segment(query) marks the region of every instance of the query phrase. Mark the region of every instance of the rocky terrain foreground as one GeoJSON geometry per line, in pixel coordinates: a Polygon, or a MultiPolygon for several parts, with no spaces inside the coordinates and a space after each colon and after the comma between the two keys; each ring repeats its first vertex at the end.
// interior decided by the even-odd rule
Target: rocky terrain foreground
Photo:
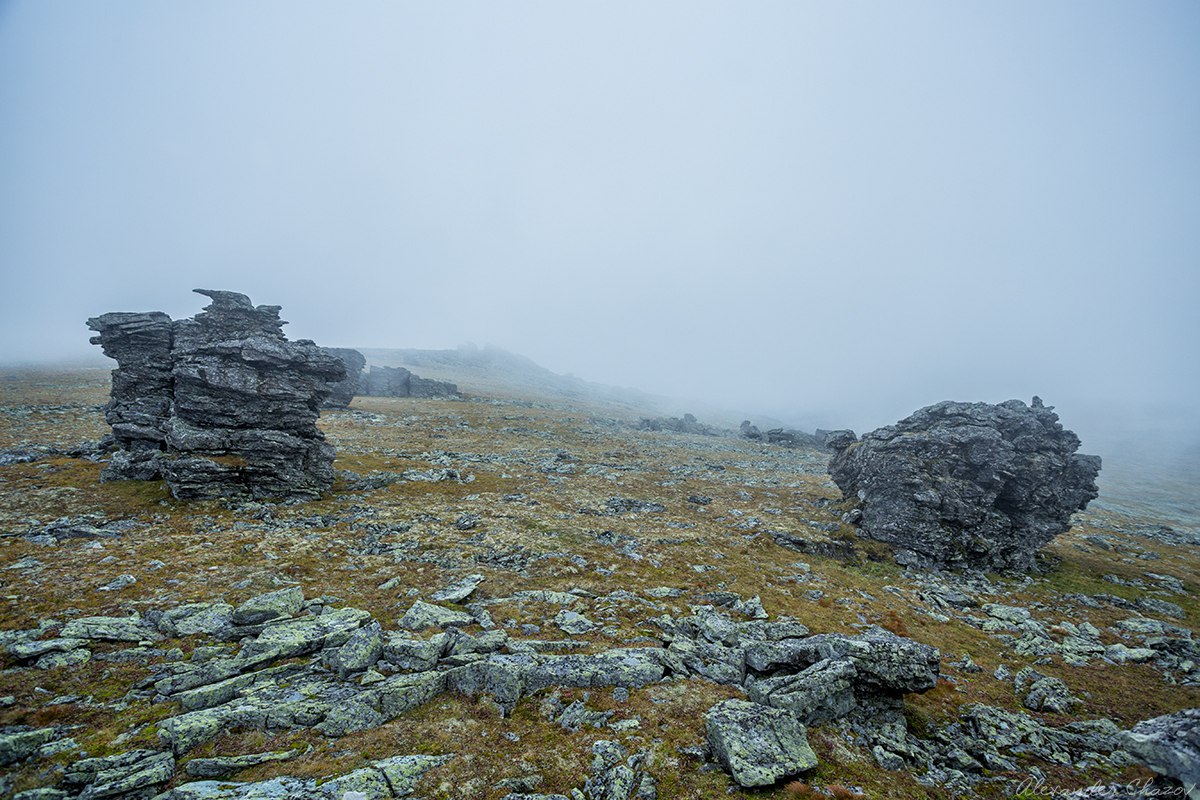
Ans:
{"type": "Polygon", "coordinates": [[[498,389],[446,368],[465,398],[361,397],[320,417],[319,430],[336,451],[333,486],[319,499],[281,503],[173,498],[162,481],[100,481],[109,371],[8,371],[0,375],[0,788],[2,797],[329,798],[522,798],[1053,797],[1084,789],[1110,797],[1152,796],[1156,770],[1182,774],[1197,767],[1195,707],[1200,706],[1200,606],[1195,533],[1092,505],[1042,551],[1031,574],[904,570],[885,543],[863,539],[841,520],[850,509],[825,471],[830,453],[807,445],[681,425],[645,424],[643,410],[627,404],[498,389]]]}

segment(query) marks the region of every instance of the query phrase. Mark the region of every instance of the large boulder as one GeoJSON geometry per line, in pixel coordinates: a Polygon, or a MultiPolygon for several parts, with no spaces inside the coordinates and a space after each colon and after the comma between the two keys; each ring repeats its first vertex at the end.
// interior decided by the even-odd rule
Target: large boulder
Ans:
{"type": "Polygon", "coordinates": [[[817,758],[808,743],[805,728],[791,712],[737,699],[729,699],[715,705],[705,714],[706,740],[710,752],[740,786],[747,787],[770,786],[782,778],[795,775],[817,766],[817,758]]]}
{"type": "Polygon", "coordinates": [[[925,408],[898,423],[866,434],[860,439],[843,435],[829,442],[835,450],[828,470],[845,497],[861,504],[855,519],[862,535],[891,544],[899,562],[922,567],[960,567],[1025,570],[1032,566],[1035,553],[1055,536],[1069,529],[1072,515],[1096,497],[1100,457],[1075,453],[1081,443],[1074,433],[1063,428],[1053,410],[1035,396],[1031,406],[1015,399],[1000,404],[944,402],[925,408]]]}
{"type": "Polygon", "coordinates": [[[329,394],[324,403],[323,407],[329,409],[343,409],[348,408],[353,398],[361,393],[361,382],[362,372],[366,365],[366,359],[359,351],[347,348],[324,348],[325,352],[339,359],[344,365],[346,372],[346,378],[329,383],[329,394]]]}
{"type": "Polygon", "coordinates": [[[1130,731],[1124,732],[1121,736],[1123,747],[1135,757],[1158,774],[1179,782],[1187,793],[1188,800],[1200,800],[1200,708],[1189,708],[1173,714],[1164,715],[1137,723],[1130,731]]]}

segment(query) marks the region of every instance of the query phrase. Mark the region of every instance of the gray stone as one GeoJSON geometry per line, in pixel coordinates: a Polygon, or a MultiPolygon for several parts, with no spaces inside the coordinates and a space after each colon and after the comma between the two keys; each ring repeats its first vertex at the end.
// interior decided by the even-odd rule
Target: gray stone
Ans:
{"type": "Polygon", "coordinates": [[[232,611],[232,622],[236,625],[257,625],[281,618],[293,616],[299,612],[304,602],[303,590],[299,587],[288,587],[250,598],[232,611]]]}
{"type": "Polygon", "coordinates": [[[856,706],[854,687],[859,672],[851,661],[826,659],[818,662],[795,674],[782,674],[765,678],[752,678],[747,681],[747,694],[756,702],[792,712],[799,721],[807,725],[813,725],[841,718],[849,714],[856,706]]]}
{"type": "Polygon", "coordinates": [[[54,728],[42,728],[6,733],[0,733],[0,766],[7,766],[27,758],[36,753],[41,746],[55,739],[58,734],[54,728]]]}
{"type": "Polygon", "coordinates": [[[129,642],[155,641],[162,638],[158,633],[144,623],[139,615],[133,614],[127,617],[86,617],[74,620],[66,624],[60,634],[63,639],[84,639],[106,641],[129,642]]]}
{"type": "Polygon", "coordinates": [[[1070,713],[1073,707],[1082,703],[1079,699],[1071,695],[1070,691],[1064,682],[1057,678],[1049,677],[1043,677],[1032,683],[1026,696],[1023,701],[1024,706],[1032,710],[1044,711],[1061,714],[1070,713]]]}
{"type": "Polygon", "coordinates": [[[706,738],[710,752],[739,785],[749,788],[772,785],[782,778],[795,775],[817,766],[817,759],[807,741],[806,730],[790,712],[732,698],[719,703],[705,713],[706,738]]]}
{"type": "Polygon", "coordinates": [[[196,603],[180,606],[166,611],[158,623],[158,629],[169,636],[185,636],[201,634],[211,636],[217,635],[228,629],[232,623],[233,607],[226,602],[196,603]]]}
{"type": "Polygon", "coordinates": [[[254,306],[245,295],[228,291],[196,290],[213,301],[195,318],[173,322],[165,314],[107,314],[87,321],[100,335],[91,339],[118,362],[108,416],[118,447],[105,478],[164,478],[176,498],[316,498],[333,483],[333,451],[315,424],[331,383],[346,378],[344,363],[307,340],[288,341],[283,334],[278,306],[254,306]]]}
{"type": "Polygon", "coordinates": [[[437,664],[446,640],[445,634],[438,634],[427,640],[415,639],[401,633],[389,632],[385,634],[381,658],[402,670],[417,672],[432,670],[437,664]]]}
{"type": "Polygon", "coordinates": [[[108,757],[83,759],[72,764],[64,771],[64,779],[66,783],[84,787],[79,796],[81,800],[123,795],[169,781],[174,774],[175,760],[172,754],[148,750],[134,750],[108,757]]]}
{"type": "Polygon", "coordinates": [[[189,776],[200,778],[219,778],[247,768],[266,763],[278,762],[290,760],[301,754],[301,749],[284,751],[266,752],[238,756],[199,758],[194,758],[187,762],[185,770],[189,776]]]}
{"type": "Polygon", "coordinates": [[[363,610],[346,607],[319,616],[294,618],[267,625],[259,635],[243,649],[244,656],[256,661],[282,659],[306,654],[328,647],[339,647],[347,642],[356,630],[370,620],[370,613],[363,610]]]}
{"type": "Polygon", "coordinates": [[[485,575],[477,574],[469,574],[455,581],[444,589],[434,593],[431,597],[434,601],[460,603],[467,599],[485,579],[485,575]]]}
{"type": "Polygon", "coordinates": [[[347,348],[323,348],[325,353],[336,358],[341,361],[345,369],[345,379],[330,381],[328,385],[328,395],[321,407],[328,409],[343,409],[348,408],[353,398],[361,392],[361,374],[366,364],[366,359],[359,351],[347,348]]]}
{"type": "Polygon", "coordinates": [[[415,631],[433,627],[440,628],[470,626],[475,620],[470,614],[446,608],[417,600],[408,610],[399,621],[400,627],[415,631]]]}
{"type": "Polygon", "coordinates": [[[553,618],[552,622],[566,633],[574,635],[584,634],[590,632],[596,628],[596,624],[583,615],[565,608],[553,618]]]}
{"type": "Polygon", "coordinates": [[[587,687],[604,687],[623,686],[627,688],[639,688],[662,679],[665,672],[664,657],[666,652],[660,648],[622,648],[591,655],[540,656],[526,677],[526,686],[530,693],[550,686],[587,687]]]}
{"type": "Polygon", "coordinates": [[[1182,784],[1190,800],[1200,800],[1200,708],[1189,708],[1173,714],[1164,715],[1137,723],[1130,731],[1121,734],[1122,746],[1137,759],[1160,775],[1166,776],[1182,784]]]}
{"type": "Polygon", "coordinates": [[[373,622],[353,632],[344,644],[337,648],[325,651],[324,662],[339,678],[344,678],[352,673],[364,671],[375,664],[383,653],[383,639],[381,627],[378,622],[373,622]]]}
{"type": "Polygon", "coordinates": [[[891,544],[901,561],[919,566],[968,567],[982,569],[1029,569],[1037,550],[1070,527],[1071,515],[1096,497],[1100,457],[1076,454],[1080,439],[1059,424],[1057,415],[1036,397],[1030,407],[1015,399],[1000,404],[944,402],[922,409],[895,425],[879,429],[856,440],[848,437],[838,441],[828,470],[845,497],[861,503],[859,529],[863,535],[891,544]]]}

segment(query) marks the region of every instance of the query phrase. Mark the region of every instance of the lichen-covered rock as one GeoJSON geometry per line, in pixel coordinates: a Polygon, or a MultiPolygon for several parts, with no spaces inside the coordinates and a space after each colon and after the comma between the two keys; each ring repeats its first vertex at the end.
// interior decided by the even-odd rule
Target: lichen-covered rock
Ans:
{"type": "Polygon", "coordinates": [[[64,780],[68,785],[83,786],[79,798],[99,798],[124,795],[169,781],[174,774],[175,760],[171,753],[148,750],[134,750],[106,757],[82,759],[69,766],[64,772],[64,780]]]}
{"type": "Polygon", "coordinates": [[[21,730],[0,733],[0,767],[7,766],[27,758],[36,753],[40,747],[55,739],[59,733],[53,728],[21,730]]]}
{"type": "Polygon", "coordinates": [[[253,625],[265,623],[273,620],[292,616],[300,610],[304,601],[303,590],[299,587],[288,587],[250,598],[232,611],[231,620],[235,625],[253,625]]]}
{"type": "Polygon", "coordinates": [[[325,651],[325,664],[342,679],[355,672],[361,672],[374,665],[382,655],[384,645],[381,627],[378,622],[373,622],[353,632],[344,644],[339,647],[325,651]]]}
{"type": "Polygon", "coordinates": [[[730,699],[714,705],[705,715],[706,740],[711,753],[740,786],[747,787],[768,786],[783,778],[812,769],[817,765],[817,758],[808,743],[805,727],[790,712],[742,700],[730,699]]]}
{"type": "Polygon", "coordinates": [[[118,361],[108,413],[118,448],[105,474],[106,478],[165,478],[176,498],[250,497],[255,498],[316,497],[333,483],[333,451],[315,424],[330,385],[346,378],[344,362],[307,340],[290,341],[283,335],[278,306],[254,306],[245,295],[228,291],[195,290],[213,302],[193,318],[174,322],[164,314],[106,314],[87,321],[100,335],[92,340],[118,361]]]}
{"type": "Polygon", "coordinates": [[[848,436],[838,437],[828,471],[845,496],[861,503],[857,523],[863,535],[892,545],[900,562],[921,566],[970,567],[984,569],[1029,569],[1035,553],[1055,536],[1069,529],[1072,514],[1098,495],[1095,480],[1100,468],[1100,457],[1075,453],[1081,443],[1075,434],[1063,428],[1053,410],[1035,397],[1031,406],[1015,399],[1000,404],[944,402],[920,410],[898,423],[866,434],[859,441],[848,436]]]}
{"type": "Polygon", "coordinates": [[[1136,758],[1159,774],[1179,782],[1187,792],[1188,800],[1200,800],[1200,708],[1189,708],[1173,714],[1164,715],[1137,723],[1131,730],[1123,733],[1121,737],[1123,746],[1136,758]]]}

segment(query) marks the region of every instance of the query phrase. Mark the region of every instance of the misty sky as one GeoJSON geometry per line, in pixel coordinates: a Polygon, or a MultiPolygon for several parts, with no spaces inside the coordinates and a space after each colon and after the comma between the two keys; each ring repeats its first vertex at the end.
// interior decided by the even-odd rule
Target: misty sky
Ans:
{"type": "Polygon", "coordinates": [[[1200,374],[1200,2],[586,2],[0,2],[0,362],[89,355],[84,318],[110,310],[161,310],[187,317],[205,304],[192,287],[232,289],[283,307],[289,335],[344,346],[453,347],[466,341],[495,344],[579,377],[803,419],[874,428],[939,399],[996,401],[1039,394],[1063,413],[1119,421],[1130,409],[1178,419],[1199,412],[1200,374]]]}

